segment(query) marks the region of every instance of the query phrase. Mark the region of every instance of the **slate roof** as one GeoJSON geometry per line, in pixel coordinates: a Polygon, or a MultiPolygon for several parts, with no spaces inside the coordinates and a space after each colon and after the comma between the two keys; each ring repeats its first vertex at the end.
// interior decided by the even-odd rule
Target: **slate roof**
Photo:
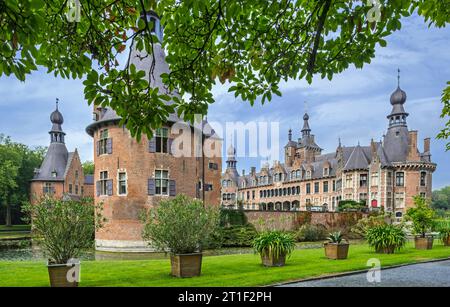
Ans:
{"type": "Polygon", "coordinates": [[[38,172],[34,175],[33,181],[64,181],[64,175],[66,170],[69,154],[66,147],[64,143],[51,143],[47,151],[46,155],[42,164],[38,172]],[[55,177],[52,176],[52,173],[55,169],[57,176],[55,177]]]}
{"type": "Polygon", "coordinates": [[[358,170],[365,169],[367,168],[369,164],[369,160],[364,151],[361,147],[362,146],[358,145],[353,150],[351,154],[344,167],[344,170],[358,170]]]}
{"type": "Polygon", "coordinates": [[[93,185],[94,183],[94,175],[85,175],[84,179],[84,183],[88,185],[93,185]]]}
{"type": "MultiPolygon", "coordinates": [[[[149,71],[153,61],[153,57],[148,55],[143,51],[139,51],[134,47],[131,55],[129,65],[134,64],[137,71],[141,70],[146,73],[145,78],[150,84],[151,86],[159,88],[159,92],[164,93],[169,93],[160,76],[162,74],[170,72],[169,67],[165,59],[164,51],[160,44],[154,44],[154,58],[155,56],[154,68],[152,76],[149,76],[149,71]]],[[[122,118],[111,108],[105,108],[104,114],[96,121],[86,127],[86,132],[92,137],[96,129],[108,123],[118,123],[122,118]]],[[[206,120],[203,123],[204,130],[212,132],[204,132],[205,136],[216,139],[221,139],[212,128],[206,120]]],[[[168,115],[167,121],[173,123],[183,121],[174,113],[168,115]]],[[[171,100],[164,103],[168,105],[175,103],[171,100]]],[[[176,92],[171,94],[179,95],[176,92]]]]}

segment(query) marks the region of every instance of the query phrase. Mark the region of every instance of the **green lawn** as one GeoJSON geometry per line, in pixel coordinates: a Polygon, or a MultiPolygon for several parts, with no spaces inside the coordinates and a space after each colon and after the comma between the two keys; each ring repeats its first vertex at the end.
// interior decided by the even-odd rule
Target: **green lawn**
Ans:
{"type": "MultiPolygon", "coordinates": [[[[437,240],[433,250],[423,251],[414,250],[411,243],[402,251],[393,255],[382,255],[373,253],[365,244],[351,246],[348,260],[327,260],[322,249],[316,249],[296,250],[288,260],[286,267],[276,268],[266,268],[261,266],[259,256],[250,254],[204,257],[202,276],[188,279],[180,279],[169,276],[170,264],[168,260],[138,260],[116,261],[86,261],[82,263],[80,286],[258,286],[316,276],[320,276],[369,268],[366,265],[368,259],[373,258],[380,259],[382,267],[450,257],[450,248],[442,246],[437,240]]],[[[0,261],[0,286],[49,286],[47,269],[44,262],[14,262],[0,261]]]]}

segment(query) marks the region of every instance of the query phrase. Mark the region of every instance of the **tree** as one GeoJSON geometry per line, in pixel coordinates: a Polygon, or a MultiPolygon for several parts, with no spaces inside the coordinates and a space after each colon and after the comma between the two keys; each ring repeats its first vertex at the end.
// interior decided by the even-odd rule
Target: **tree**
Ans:
{"type": "Polygon", "coordinates": [[[407,209],[407,218],[412,220],[414,233],[421,236],[422,238],[426,238],[426,233],[431,230],[435,224],[434,220],[435,218],[435,213],[428,203],[427,199],[421,196],[414,196],[414,201],[415,207],[407,209]]]}
{"type": "MultiPolygon", "coordinates": [[[[252,105],[259,97],[262,103],[281,93],[278,88],[280,81],[290,78],[295,80],[304,79],[311,83],[314,75],[329,79],[353,65],[360,69],[375,57],[375,46],[386,46],[385,38],[401,28],[401,19],[416,12],[431,26],[442,27],[449,23],[450,7],[448,0],[373,0],[367,1],[307,0],[253,1],[207,0],[198,1],[154,0],[53,0],[4,0],[0,6],[0,74],[13,75],[22,80],[40,65],[65,78],[88,78],[84,81],[86,98],[89,103],[112,107],[122,118],[122,122],[138,140],[142,133],[149,135],[166,120],[169,114],[175,111],[186,120],[192,121],[195,114],[206,114],[209,104],[214,102],[211,90],[217,79],[221,82],[230,81],[232,85],[229,90],[252,105]],[[128,49],[146,50],[154,61],[153,47],[159,36],[152,34],[153,22],[141,17],[141,13],[152,9],[160,14],[165,37],[162,43],[168,54],[167,59],[172,72],[161,76],[171,94],[161,93],[144,79],[145,73],[126,63],[124,68],[119,65],[118,56],[128,49]],[[174,104],[165,104],[172,99],[174,104]],[[71,8],[69,4],[80,4],[71,8]]],[[[448,99],[444,103],[443,116],[449,116],[448,99]]],[[[440,136],[446,139],[449,135],[448,124],[440,136]]],[[[150,65],[148,74],[154,77],[154,65],[150,65]]]]}
{"type": "Polygon", "coordinates": [[[443,189],[433,191],[432,198],[432,208],[436,210],[450,210],[450,186],[449,186],[442,188],[443,189]]]}
{"type": "Polygon", "coordinates": [[[84,161],[86,162],[82,163],[83,171],[84,175],[93,175],[94,173],[94,165],[93,161],[84,161]]]}
{"type": "Polygon", "coordinates": [[[46,149],[42,147],[30,148],[23,144],[13,142],[11,139],[0,134],[0,205],[4,205],[6,210],[5,221],[6,226],[10,226],[14,217],[11,211],[13,206],[20,206],[29,199],[30,185],[30,181],[34,175],[34,169],[41,165],[46,149]]]}

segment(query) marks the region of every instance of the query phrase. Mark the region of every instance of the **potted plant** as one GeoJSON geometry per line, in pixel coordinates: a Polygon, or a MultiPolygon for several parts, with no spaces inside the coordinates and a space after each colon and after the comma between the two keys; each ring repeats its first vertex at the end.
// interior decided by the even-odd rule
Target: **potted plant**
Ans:
{"type": "Polygon", "coordinates": [[[332,259],[345,259],[348,257],[349,243],[347,242],[343,242],[343,236],[339,230],[338,232],[336,232],[330,233],[328,238],[329,242],[324,243],[325,254],[327,258],[332,259]]]}
{"type": "Polygon", "coordinates": [[[389,224],[382,224],[368,229],[366,233],[366,238],[368,242],[369,246],[375,249],[376,252],[379,253],[391,254],[400,249],[406,244],[406,234],[401,227],[389,224]]]}
{"type": "Polygon", "coordinates": [[[439,233],[439,239],[443,242],[444,246],[450,246],[450,223],[448,222],[442,222],[444,223],[439,223],[439,225],[437,225],[437,230],[439,233]]]}
{"type": "Polygon", "coordinates": [[[295,239],[291,234],[279,231],[266,231],[261,234],[253,240],[253,245],[255,252],[259,253],[261,257],[263,265],[268,267],[279,266],[284,266],[285,264],[286,256],[289,256],[295,248],[295,239]]]}
{"type": "Polygon", "coordinates": [[[78,287],[80,272],[80,261],[77,259],[85,249],[92,248],[94,245],[95,230],[101,227],[105,220],[102,217],[100,205],[94,206],[92,198],[87,198],[79,201],[54,199],[50,197],[44,197],[38,203],[25,205],[23,209],[32,224],[32,228],[33,238],[43,251],[44,255],[48,257],[48,261],[47,265],[49,274],[50,284],[53,287],[78,287]]]}
{"type": "Polygon", "coordinates": [[[181,194],[172,199],[162,201],[155,207],[143,212],[141,216],[144,226],[142,236],[144,240],[148,241],[149,245],[157,250],[170,253],[171,265],[171,272],[172,276],[181,277],[191,277],[201,275],[202,253],[202,248],[210,242],[210,238],[217,230],[219,218],[219,213],[217,208],[203,205],[202,201],[190,198],[181,194]]]}
{"type": "Polygon", "coordinates": [[[426,234],[433,228],[434,224],[435,212],[429,205],[427,201],[424,197],[420,196],[415,196],[414,201],[415,207],[411,208],[407,210],[407,215],[408,219],[412,220],[413,224],[413,230],[416,235],[415,238],[415,248],[420,250],[427,249],[432,249],[434,237],[426,234]]]}

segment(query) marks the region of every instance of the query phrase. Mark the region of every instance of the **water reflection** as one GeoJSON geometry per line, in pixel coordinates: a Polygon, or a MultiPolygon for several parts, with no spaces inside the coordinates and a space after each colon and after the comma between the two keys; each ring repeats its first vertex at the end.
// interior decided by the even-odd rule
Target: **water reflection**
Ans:
{"type": "MultiPolygon", "coordinates": [[[[38,261],[46,259],[39,247],[24,242],[20,245],[10,246],[0,246],[0,261],[38,261]]],[[[96,260],[100,261],[105,260],[141,260],[164,259],[168,258],[170,256],[163,253],[133,253],[107,252],[90,250],[84,252],[80,258],[83,260],[96,260]]],[[[249,247],[229,248],[223,248],[203,251],[205,256],[211,256],[235,254],[249,254],[253,253],[253,249],[249,247]]],[[[322,242],[306,242],[304,243],[298,243],[296,248],[301,249],[318,248],[322,247],[322,242]]]]}

